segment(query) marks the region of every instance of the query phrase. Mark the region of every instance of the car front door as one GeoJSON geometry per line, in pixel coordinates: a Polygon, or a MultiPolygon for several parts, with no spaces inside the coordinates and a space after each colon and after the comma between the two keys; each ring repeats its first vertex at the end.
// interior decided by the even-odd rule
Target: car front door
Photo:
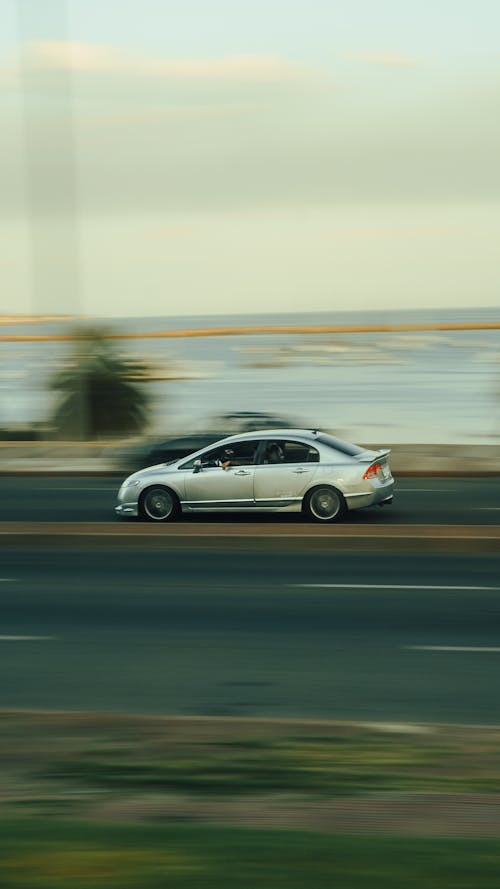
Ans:
{"type": "Polygon", "coordinates": [[[232,444],[230,449],[232,453],[225,456],[220,449],[213,450],[201,456],[201,464],[185,474],[185,502],[191,509],[236,509],[254,506],[254,481],[255,467],[252,459],[258,442],[245,442],[232,444]],[[229,462],[225,469],[220,464],[229,462]]]}
{"type": "Polygon", "coordinates": [[[286,506],[302,500],[305,491],[309,488],[318,468],[319,452],[313,447],[299,441],[277,439],[267,443],[260,453],[259,464],[255,468],[254,491],[256,507],[286,506]]]}

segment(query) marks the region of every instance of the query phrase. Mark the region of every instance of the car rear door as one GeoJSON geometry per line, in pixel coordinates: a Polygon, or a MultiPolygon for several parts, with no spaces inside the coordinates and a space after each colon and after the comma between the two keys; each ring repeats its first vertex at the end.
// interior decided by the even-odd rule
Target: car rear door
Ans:
{"type": "Polygon", "coordinates": [[[267,442],[260,454],[259,463],[255,468],[254,489],[255,504],[262,507],[285,506],[301,501],[306,490],[310,487],[317,472],[319,460],[319,453],[317,449],[307,443],[292,439],[274,439],[267,442]]]}

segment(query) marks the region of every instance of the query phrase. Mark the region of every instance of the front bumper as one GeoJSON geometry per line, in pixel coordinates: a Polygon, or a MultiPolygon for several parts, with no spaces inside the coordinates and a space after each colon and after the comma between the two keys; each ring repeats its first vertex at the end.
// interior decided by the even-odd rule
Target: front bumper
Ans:
{"type": "Polygon", "coordinates": [[[138,517],[138,509],[137,504],[131,504],[123,503],[115,507],[115,512],[117,516],[122,518],[131,517],[138,517]]]}

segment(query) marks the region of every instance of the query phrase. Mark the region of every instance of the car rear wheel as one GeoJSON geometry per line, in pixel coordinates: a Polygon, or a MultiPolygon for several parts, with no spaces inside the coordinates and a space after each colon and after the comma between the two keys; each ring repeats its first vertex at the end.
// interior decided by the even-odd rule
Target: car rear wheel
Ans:
{"type": "Polygon", "coordinates": [[[346,510],[345,500],[340,492],[333,488],[325,485],[315,488],[307,494],[304,503],[304,511],[313,521],[320,522],[336,522],[341,520],[345,516],[346,510]]]}
{"type": "Polygon", "coordinates": [[[163,522],[173,520],[178,514],[180,510],[180,505],[178,499],[174,493],[167,488],[160,486],[155,486],[144,491],[141,496],[140,501],[140,516],[149,521],[163,522]]]}

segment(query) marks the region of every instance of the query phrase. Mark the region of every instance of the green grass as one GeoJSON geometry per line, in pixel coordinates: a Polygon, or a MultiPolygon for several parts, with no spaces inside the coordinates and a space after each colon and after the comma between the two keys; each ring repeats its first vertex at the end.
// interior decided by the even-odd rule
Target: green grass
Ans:
{"type": "Polygon", "coordinates": [[[444,745],[440,739],[395,738],[376,731],[352,729],[352,736],[339,743],[338,738],[269,738],[231,743],[227,741],[198,744],[176,744],[166,736],[163,744],[150,746],[147,752],[140,745],[124,750],[87,749],[51,762],[39,775],[81,786],[129,791],[152,790],[200,794],[236,795],[286,792],[323,796],[358,796],[364,794],[400,791],[453,792],[500,792],[500,763],[481,758],[467,757],[451,739],[444,745]]]}
{"type": "MultiPolygon", "coordinates": [[[[470,795],[472,805],[475,793],[500,794],[500,728],[455,726],[391,727],[308,722],[145,717],[121,717],[93,714],[8,713],[0,711],[0,785],[3,790],[0,802],[0,818],[33,818],[136,822],[183,819],[192,823],[232,823],[233,812],[241,812],[241,824],[267,824],[343,831],[342,799],[350,798],[353,805],[349,830],[377,829],[379,812],[391,805],[386,822],[398,826],[398,807],[401,801],[409,804],[400,833],[419,833],[454,835],[458,828],[456,806],[441,807],[438,823],[431,815],[437,793],[470,795]]],[[[488,833],[500,826],[494,801],[490,799],[488,811],[492,820],[488,833]]],[[[473,819],[466,833],[481,829],[473,819]]]]}
{"type": "Polygon", "coordinates": [[[500,868],[500,840],[427,839],[347,837],[305,832],[287,832],[199,826],[122,826],[75,822],[45,822],[35,819],[21,822],[0,823],[0,884],[3,889],[128,889],[200,889],[281,889],[419,889],[498,889],[500,868]]]}

